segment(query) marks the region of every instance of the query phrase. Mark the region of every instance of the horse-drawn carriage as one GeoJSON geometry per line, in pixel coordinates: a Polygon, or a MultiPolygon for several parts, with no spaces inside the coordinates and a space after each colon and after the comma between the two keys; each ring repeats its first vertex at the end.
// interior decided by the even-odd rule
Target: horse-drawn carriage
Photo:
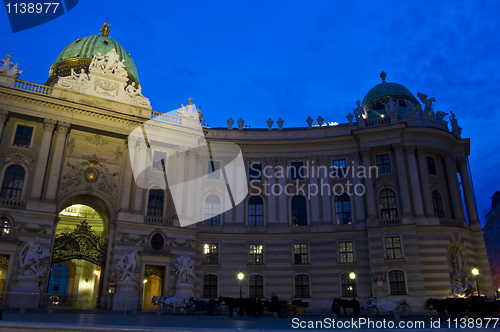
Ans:
{"type": "Polygon", "coordinates": [[[411,314],[412,308],[404,299],[384,300],[379,300],[375,297],[372,297],[368,303],[364,303],[364,305],[361,309],[368,311],[368,315],[373,317],[379,315],[379,307],[387,311],[391,314],[397,314],[402,318],[407,317],[411,314]]]}
{"type": "Polygon", "coordinates": [[[220,296],[218,302],[219,304],[223,303],[228,307],[230,318],[232,315],[233,309],[240,308],[240,314],[251,315],[256,318],[259,318],[266,309],[271,314],[276,312],[280,318],[286,318],[293,314],[297,316],[302,316],[308,306],[308,302],[303,302],[302,300],[284,301],[280,301],[277,297],[273,297],[270,302],[266,299],[231,298],[220,296]]]}
{"type": "Polygon", "coordinates": [[[220,304],[216,301],[214,299],[210,299],[210,301],[205,301],[195,300],[194,297],[190,297],[188,301],[186,302],[185,303],[185,313],[188,314],[194,314],[195,311],[203,311],[209,314],[214,315],[218,315],[222,312],[222,308],[220,304]]]}
{"type": "Polygon", "coordinates": [[[490,316],[500,317],[500,301],[488,298],[484,296],[472,296],[468,297],[462,297],[439,299],[428,299],[425,306],[429,309],[435,309],[441,320],[447,320],[449,315],[456,319],[460,319],[465,316],[473,318],[484,318],[490,316]]]}

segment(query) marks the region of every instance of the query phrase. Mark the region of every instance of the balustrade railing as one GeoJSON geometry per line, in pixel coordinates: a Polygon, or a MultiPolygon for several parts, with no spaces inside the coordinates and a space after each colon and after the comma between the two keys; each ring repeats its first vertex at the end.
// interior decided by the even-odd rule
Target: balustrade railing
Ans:
{"type": "Polygon", "coordinates": [[[353,224],[338,224],[333,226],[333,231],[352,231],[356,229],[356,226],[353,224]]]}
{"type": "Polygon", "coordinates": [[[267,228],[265,227],[260,226],[258,227],[246,227],[245,230],[246,233],[267,233],[267,228]]]}
{"type": "Polygon", "coordinates": [[[197,227],[199,231],[204,232],[221,233],[222,231],[222,226],[214,226],[204,225],[200,225],[197,227]]]}
{"type": "Polygon", "coordinates": [[[144,219],[144,223],[154,224],[161,225],[172,226],[174,222],[174,220],[172,219],[155,217],[149,216],[145,216],[144,219]]]}
{"type": "Polygon", "coordinates": [[[370,127],[388,124],[392,123],[391,122],[390,118],[387,116],[388,117],[383,117],[371,119],[366,119],[365,121],[365,125],[366,127],[370,127]]]}
{"type": "Polygon", "coordinates": [[[310,232],[310,226],[290,226],[289,228],[289,232],[292,233],[306,233],[310,232]]]}
{"type": "Polygon", "coordinates": [[[12,199],[6,198],[0,198],[0,206],[8,207],[13,208],[20,208],[24,209],[26,205],[26,202],[21,200],[12,199]]]}
{"type": "Polygon", "coordinates": [[[390,218],[388,219],[381,219],[379,220],[379,224],[380,226],[384,226],[397,225],[402,224],[402,218],[390,218]]]}
{"type": "Polygon", "coordinates": [[[169,114],[162,113],[154,111],[152,111],[151,114],[151,119],[159,121],[164,122],[175,124],[180,124],[180,118],[176,116],[169,114]]]}
{"type": "Polygon", "coordinates": [[[15,89],[17,89],[35,93],[45,95],[51,95],[52,91],[52,87],[47,86],[34,83],[20,80],[16,80],[14,86],[15,89]]]}
{"type": "Polygon", "coordinates": [[[465,226],[464,225],[464,221],[463,220],[455,219],[442,219],[444,218],[438,220],[441,226],[461,227],[465,226]]]}

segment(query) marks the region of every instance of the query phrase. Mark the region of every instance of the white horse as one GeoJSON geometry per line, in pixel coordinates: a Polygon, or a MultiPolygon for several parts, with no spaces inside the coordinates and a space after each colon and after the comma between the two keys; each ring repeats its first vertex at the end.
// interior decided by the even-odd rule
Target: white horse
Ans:
{"type": "Polygon", "coordinates": [[[173,313],[174,315],[177,307],[177,299],[174,297],[167,298],[167,297],[154,296],[152,299],[152,303],[154,304],[158,304],[160,305],[161,313],[163,313],[163,307],[166,306],[173,306],[173,313]]]}

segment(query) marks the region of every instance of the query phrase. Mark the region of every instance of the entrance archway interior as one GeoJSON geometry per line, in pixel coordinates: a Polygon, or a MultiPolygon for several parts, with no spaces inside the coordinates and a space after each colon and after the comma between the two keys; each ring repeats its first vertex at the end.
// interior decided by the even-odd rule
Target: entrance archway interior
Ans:
{"type": "Polygon", "coordinates": [[[102,271],[99,259],[92,255],[86,256],[86,249],[82,254],[82,248],[87,247],[89,254],[97,249],[99,243],[91,240],[107,239],[107,232],[102,215],[90,206],[81,204],[73,204],[63,209],[59,214],[59,221],[56,229],[55,244],[48,289],[53,305],[68,306],[75,308],[90,309],[97,307],[102,271]],[[63,248],[57,248],[60,243],[64,244],[63,248]],[[65,253],[69,259],[64,260],[65,253]]]}

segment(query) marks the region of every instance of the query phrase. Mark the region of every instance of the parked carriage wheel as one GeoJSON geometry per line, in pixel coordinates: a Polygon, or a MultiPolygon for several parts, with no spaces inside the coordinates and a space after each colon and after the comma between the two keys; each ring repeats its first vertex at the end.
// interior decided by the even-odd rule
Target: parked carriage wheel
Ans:
{"type": "Polygon", "coordinates": [[[283,307],[279,310],[278,314],[279,318],[285,318],[289,317],[290,313],[290,312],[287,306],[284,307],[283,307]]]}
{"type": "Polygon", "coordinates": [[[408,317],[412,312],[412,309],[410,305],[406,303],[399,304],[395,311],[398,315],[402,318],[408,317]]]}
{"type": "Polygon", "coordinates": [[[185,308],[185,313],[189,315],[194,314],[195,310],[194,306],[192,305],[187,305],[185,308]]]}
{"type": "Polygon", "coordinates": [[[220,304],[216,304],[212,310],[212,315],[217,315],[221,314],[222,310],[222,308],[220,304]]]}
{"type": "Polygon", "coordinates": [[[296,315],[298,317],[302,317],[304,315],[305,309],[303,306],[299,305],[294,309],[295,316],[296,315]]]}
{"type": "Polygon", "coordinates": [[[369,316],[373,317],[378,316],[378,314],[379,312],[377,307],[373,306],[372,307],[368,307],[367,310],[369,316]]]}

